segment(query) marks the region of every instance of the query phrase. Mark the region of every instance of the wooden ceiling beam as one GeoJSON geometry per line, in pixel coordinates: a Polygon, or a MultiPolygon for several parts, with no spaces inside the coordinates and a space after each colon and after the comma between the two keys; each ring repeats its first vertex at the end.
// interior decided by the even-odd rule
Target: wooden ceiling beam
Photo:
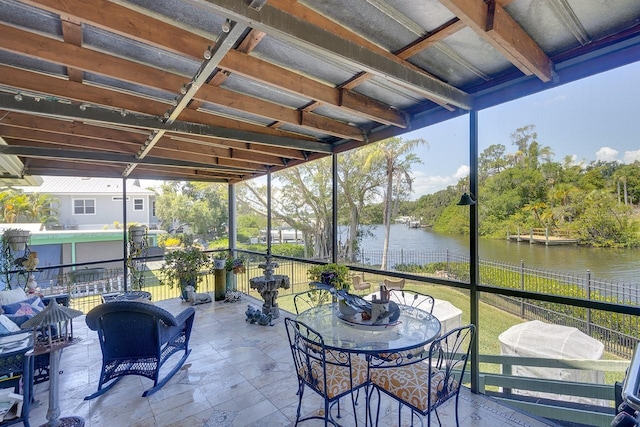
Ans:
{"type": "MultiPolygon", "coordinates": [[[[169,106],[161,102],[155,101],[129,94],[114,92],[106,89],[73,82],[0,65],[0,83],[10,87],[22,88],[48,96],[64,98],[75,96],[72,100],[82,103],[87,103],[114,109],[138,112],[144,114],[161,117],[169,106]]],[[[186,110],[181,115],[181,119],[194,123],[267,135],[292,138],[292,133],[237,121],[201,112],[186,110]]],[[[313,139],[295,134],[294,139],[313,141],[313,139]]],[[[268,151],[267,145],[254,142],[258,145],[265,145],[264,149],[268,151]]]]}
{"type": "Polygon", "coordinates": [[[446,38],[466,27],[466,24],[457,18],[454,18],[440,27],[396,52],[395,54],[402,59],[407,59],[427,49],[433,45],[442,41],[446,38]]]}
{"type": "Polygon", "coordinates": [[[185,141],[215,147],[222,149],[232,149],[236,152],[249,152],[255,154],[264,154],[279,158],[292,158],[304,160],[307,157],[303,151],[279,147],[268,147],[258,144],[249,144],[245,142],[226,140],[204,136],[194,135],[187,137],[166,132],[164,139],[170,138],[179,141],[185,141]]]}
{"type": "MultiPolygon", "coordinates": [[[[4,34],[0,41],[0,48],[34,57],[39,57],[66,66],[104,75],[127,82],[176,93],[188,80],[181,76],[84,48],[62,42],[32,33],[0,24],[0,32],[4,34]]],[[[363,132],[359,128],[321,116],[316,117],[311,122],[313,126],[308,126],[294,109],[221,88],[204,84],[194,95],[194,99],[213,103],[224,107],[233,108],[263,117],[308,128],[342,138],[364,141],[363,132]]]]}
{"type": "Polygon", "coordinates": [[[147,44],[172,51],[177,54],[201,59],[204,51],[208,45],[212,44],[211,40],[143,14],[126,7],[107,0],[93,0],[89,2],[82,0],[22,0],[23,2],[63,16],[73,17],[80,21],[88,23],[98,28],[147,44]]]}
{"type": "Polygon", "coordinates": [[[311,79],[258,58],[235,51],[230,51],[222,60],[219,65],[223,69],[253,80],[258,81],[285,91],[306,97],[314,101],[318,101],[335,107],[344,108],[354,114],[381,123],[406,128],[408,124],[404,115],[397,110],[388,105],[363,95],[359,96],[367,98],[367,102],[345,106],[339,103],[341,88],[329,86],[325,84],[311,79]],[[377,105],[374,113],[367,106],[377,105]]]}
{"type": "Polygon", "coordinates": [[[195,153],[204,156],[209,156],[216,159],[216,164],[255,169],[257,164],[265,165],[282,164],[282,158],[280,157],[266,154],[255,151],[248,151],[217,147],[195,142],[191,142],[163,137],[158,142],[151,153],[156,153],[155,149],[164,150],[165,153],[170,152],[176,153],[181,152],[195,153]]]}
{"type": "Polygon", "coordinates": [[[85,138],[57,133],[48,132],[38,129],[29,129],[5,126],[0,121],[0,135],[4,138],[12,138],[19,139],[23,141],[32,141],[36,143],[47,143],[61,147],[67,147],[79,149],[88,149],[100,151],[106,151],[135,154],[139,150],[140,143],[126,143],[103,140],[92,138],[85,138]]]}
{"type": "MultiPolygon", "coordinates": [[[[69,0],[62,2],[55,0],[29,0],[25,2],[61,15],[70,16],[95,26],[129,38],[199,60],[201,60],[204,50],[213,43],[208,39],[106,0],[95,0],[88,4],[82,0],[69,0]]],[[[312,98],[338,107],[338,90],[292,72],[284,68],[273,65],[274,74],[268,75],[256,71],[256,64],[249,61],[250,56],[242,52],[253,48],[255,44],[264,37],[264,33],[254,29],[240,45],[237,51],[230,51],[220,64],[221,68],[230,70],[245,76],[303,96],[310,96],[305,92],[314,92],[324,99],[312,98]],[[269,82],[270,78],[285,74],[284,80],[276,79],[278,83],[269,82]],[[294,81],[299,82],[297,89],[289,87],[287,80],[290,84],[294,81]],[[305,90],[307,84],[314,87],[319,86],[319,90],[305,90]],[[333,101],[328,101],[327,92],[329,97],[333,97],[333,101]],[[289,75],[295,80],[289,80],[289,75]]],[[[351,107],[350,112],[381,123],[407,128],[405,117],[386,105],[386,113],[379,117],[373,117],[365,105],[351,107]]],[[[385,105],[371,98],[368,103],[379,103],[379,111],[385,111],[385,105]]]]}
{"type": "Polygon", "coordinates": [[[30,129],[38,129],[44,131],[89,139],[96,139],[100,141],[109,141],[127,143],[142,143],[148,135],[148,131],[135,131],[130,128],[124,129],[117,129],[97,126],[76,121],[72,121],[62,120],[13,112],[9,112],[5,115],[3,111],[0,111],[0,116],[3,116],[2,125],[30,129]]]}
{"type": "Polygon", "coordinates": [[[501,4],[493,2],[487,3],[483,0],[440,0],[440,2],[491,45],[499,51],[511,62],[526,75],[534,74],[544,82],[549,82],[552,78],[553,63],[536,43],[505,10],[501,4]]]}
{"type": "MultiPolygon", "coordinates": [[[[384,58],[395,62],[403,66],[409,72],[416,72],[443,84],[446,84],[427,71],[412,64],[403,58],[383,49],[377,45],[300,3],[286,0],[271,0],[268,5],[293,16],[302,21],[310,23],[326,31],[330,34],[334,34],[368,50],[384,58]]],[[[421,95],[433,102],[439,105],[443,106],[447,105],[449,110],[453,110],[449,103],[438,96],[431,96],[420,90],[421,95]]],[[[364,70],[363,73],[357,74],[357,78],[361,83],[365,77],[368,78],[373,72],[364,70]]],[[[343,88],[350,88],[356,86],[346,86],[342,85],[343,88]]],[[[406,86],[415,88],[417,87],[406,84],[406,86]]]]}
{"type": "Polygon", "coordinates": [[[342,138],[353,139],[360,141],[364,140],[363,131],[355,126],[349,125],[314,113],[315,119],[311,121],[312,125],[309,125],[307,121],[301,119],[300,115],[298,110],[218,87],[208,85],[204,85],[197,93],[195,98],[202,101],[212,103],[252,114],[269,119],[303,127],[316,132],[318,131],[342,138]]]}
{"type": "MultiPolygon", "coordinates": [[[[82,46],[82,28],[81,23],[70,18],[61,17],[62,21],[63,39],[66,42],[78,46],[82,46]]],[[[67,74],[70,80],[77,82],[82,82],[85,73],[82,70],[71,67],[67,67],[67,74]]]]}

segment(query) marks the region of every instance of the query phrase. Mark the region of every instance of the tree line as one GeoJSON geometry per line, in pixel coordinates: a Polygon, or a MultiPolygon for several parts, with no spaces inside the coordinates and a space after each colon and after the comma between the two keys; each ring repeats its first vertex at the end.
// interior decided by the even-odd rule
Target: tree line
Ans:
{"type": "MultiPolygon", "coordinates": [[[[423,138],[407,140],[395,137],[337,155],[337,220],[342,232],[338,248],[332,248],[333,208],[332,158],[328,157],[273,173],[271,205],[272,229],[291,228],[301,232],[303,245],[296,245],[296,256],[317,259],[329,259],[335,250],[341,260],[354,260],[358,250],[358,243],[369,225],[383,224],[386,230],[382,253],[387,253],[390,225],[398,215],[416,217],[440,233],[469,233],[468,210],[455,205],[462,193],[469,190],[467,177],[443,190],[409,201],[413,183],[412,168],[422,160],[412,151],[419,145],[427,143],[423,138]]],[[[507,232],[536,227],[566,230],[579,237],[582,243],[595,246],[637,246],[639,242],[640,161],[630,164],[596,161],[587,165],[577,164],[567,157],[563,162],[554,162],[552,149],[539,143],[533,124],[518,129],[510,136],[515,151],[509,152],[503,144],[490,145],[478,158],[479,202],[479,234],[486,237],[504,238],[507,232]]],[[[166,232],[187,231],[176,235],[189,244],[194,237],[205,243],[216,242],[216,247],[225,246],[228,229],[228,195],[226,183],[176,182],[163,183],[156,196],[156,214],[166,232]]],[[[264,180],[251,180],[236,185],[238,242],[244,245],[263,237],[267,224],[267,187],[264,180]]],[[[56,199],[46,194],[26,194],[10,189],[0,193],[0,203],[5,222],[25,222],[56,223],[56,199]]],[[[387,267],[384,256],[382,268],[387,267]]]]}
{"type": "MultiPolygon", "coordinates": [[[[618,162],[594,161],[586,165],[575,163],[572,158],[566,158],[561,162],[553,161],[553,153],[550,147],[544,146],[539,142],[533,124],[517,129],[511,136],[512,143],[517,149],[509,153],[503,144],[491,145],[480,154],[478,166],[479,200],[479,235],[492,238],[504,238],[509,230],[514,235],[518,227],[522,230],[539,227],[567,231],[579,239],[582,244],[601,247],[635,247],[640,243],[640,161],[625,165],[618,162]]],[[[423,196],[415,202],[405,202],[401,209],[402,214],[420,217],[436,231],[448,233],[469,233],[468,211],[455,205],[461,194],[468,189],[468,179],[462,179],[455,185],[433,194],[423,196]]]]}

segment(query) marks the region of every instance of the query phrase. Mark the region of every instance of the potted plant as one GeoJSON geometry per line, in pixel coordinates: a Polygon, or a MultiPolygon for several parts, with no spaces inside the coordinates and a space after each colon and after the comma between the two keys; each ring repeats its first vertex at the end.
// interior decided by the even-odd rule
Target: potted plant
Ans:
{"type": "Polygon", "coordinates": [[[129,226],[128,232],[129,231],[128,235],[130,243],[135,247],[139,247],[143,246],[143,242],[147,236],[147,227],[144,225],[133,224],[129,226]]]}
{"type": "Polygon", "coordinates": [[[230,255],[225,259],[225,268],[227,272],[233,272],[234,274],[245,273],[245,260],[239,257],[235,258],[230,255]]]}
{"type": "Polygon", "coordinates": [[[30,233],[28,230],[16,229],[10,229],[5,230],[3,234],[3,241],[6,241],[12,251],[17,252],[24,251],[26,247],[27,242],[29,241],[30,233]]]}
{"type": "Polygon", "coordinates": [[[227,257],[226,252],[218,252],[214,257],[213,262],[214,260],[214,264],[213,268],[216,269],[220,270],[222,269],[226,269],[226,265],[227,257]]]}
{"type": "Polygon", "coordinates": [[[210,256],[195,246],[189,246],[185,248],[172,251],[165,255],[165,262],[161,269],[163,280],[160,280],[162,284],[168,284],[171,289],[175,283],[179,284],[181,290],[182,298],[186,300],[185,287],[190,285],[194,287],[194,292],[198,287],[198,283],[201,278],[200,271],[210,269],[210,256]]]}
{"type": "Polygon", "coordinates": [[[224,268],[226,272],[226,292],[236,292],[235,280],[234,275],[245,272],[244,259],[239,257],[235,258],[229,253],[224,261],[224,268]]]}
{"type": "Polygon", "coordinates": [[[314,282],[319,282],[331,285],[336,289],[340,289],[348,291],[350,287],[349,270],[347,266],[339,264],[328,264],[324,265],[316,265],[308,269],[308,279],[314,282]]]}

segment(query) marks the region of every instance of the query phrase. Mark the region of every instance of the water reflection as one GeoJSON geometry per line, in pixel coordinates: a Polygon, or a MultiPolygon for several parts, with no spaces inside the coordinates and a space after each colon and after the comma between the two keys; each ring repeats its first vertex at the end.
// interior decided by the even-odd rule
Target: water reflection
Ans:
{"type": "MultiPolygon", "coordinates": [[[[592,248],[572,245],[560,246],[548,246],[523,242],[510,242],[505,240],[496,240],[480,239],[479,244],[479,257],[484,260],[496,261],[517,264],[523,261],[525,266],[545,269],[553,271],[580,274],[585,275],[590,270],[592,277],[603,280],[640,283],[640,251],[636,249],[624,249],[592,248]]],[[[448,250],[457,254],[469,255],[469,236],[463,236],[440,234],[428,229],[410,228],[402,224],[391,224],[390,251],[410,250],[441,251],[448,250]]],[[[384,227],[380,225],[371,227],[371,235],[363,238],[362,247],[367,251],[383,249],[384,227]]]]}

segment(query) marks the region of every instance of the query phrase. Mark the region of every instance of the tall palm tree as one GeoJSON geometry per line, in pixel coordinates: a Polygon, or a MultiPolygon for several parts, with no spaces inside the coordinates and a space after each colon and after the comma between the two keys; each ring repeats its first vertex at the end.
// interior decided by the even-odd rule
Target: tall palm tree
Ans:
{"type": "Polygon", "coordinates": [[[29,204],[23,213],[28,221],[39,222],[42,228],[47,224],[49,224],[57,222],[57,217],[59,212],[56,206],[59,206],[59,200],[51,195],[47,194],[33,193],[28,196],[29,204]]]}
{"type": "Polygon", "coordinates": [[[383,197],[383,223],[385,227],[385,236],[383,246],[383,251],[381,265],[381,269],[387,269],[387,260],[390,232],[391,217],[394,202],[402,194],[401,187],[396,187],[394,193],[394,180],[402,180],[408,189],[411,185],[411,166],[416,163],[421,163],[421,161],[416,155],[411,153],[414,148],[420,144],[426,144],[426,141],[422,138],[406,140],[396,137],[381,141],[376,144],[376,149],[371,152],[372,159],[376,157],[383,159],[386,182],[383,197]]]}

